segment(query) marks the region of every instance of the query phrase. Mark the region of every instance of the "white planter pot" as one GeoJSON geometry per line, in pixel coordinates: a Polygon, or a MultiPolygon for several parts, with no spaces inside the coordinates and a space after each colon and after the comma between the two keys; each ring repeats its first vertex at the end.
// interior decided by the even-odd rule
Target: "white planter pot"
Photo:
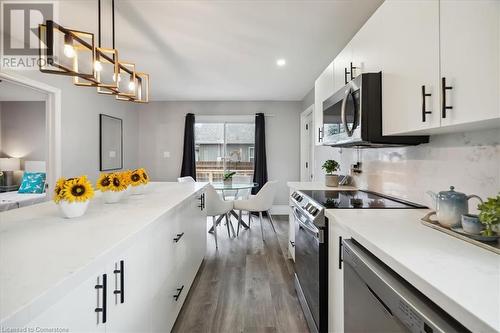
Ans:
{"type": "Polygon", "coordinates": [[[102,192],[103,199],[105,203],[110,204],[119,202],[122,198],[124,193],[124,191],[114,192],[116,191],[104,191],[106,192],[102,192]]]}
{"type": "Polygon", "coordinates": [[[339,176],[337,175],[331,175],[327,174],[326,176],[325,174],[325,185],[329,187],[338,187],[339,183],[339,176]]]}
{"type": "Polygon", "coordinates": [[[79,217],[83,215],[86,211],[88,207],[90,200],[86,200],[88,201],[80,202],[76,202],[60,201],[58,205],[61,213],[64,218],[68,218],[69,219],[79,217]]]}
{"type": "Polygon", "coordinates": [[[143,184],[136,186],[131,186],[131,194],[134,195],[139,195],[144,194],[145,190],[145,189],[147,185],[143,184]]]}

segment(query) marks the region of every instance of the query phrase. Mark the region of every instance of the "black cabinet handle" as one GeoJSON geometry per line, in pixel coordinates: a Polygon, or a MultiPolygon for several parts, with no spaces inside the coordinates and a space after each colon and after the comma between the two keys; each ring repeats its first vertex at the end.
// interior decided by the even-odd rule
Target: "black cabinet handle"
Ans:
{"type": "Polygon", "coordinates": [[[450,86],[446,86],[446,78],[444,77],[442,77],[442,118],[446,118],[446,111],[454,108],[451,106],[447,106],[446,99],[446,91],[449,90],[453,89],[454,88],[450,86]]]}
{"type": "Polygon", "coordinates": [[[175,238],[173,238],[173,241],[177,243],[183,236],[184,234],[184,232],[177,234],[175,238]]]}
{"type": "Polygon", "coordinates": [[[318,141],[322,141],[323,139],[323,134],[322,136],[323,130],[322,128],[318,128],[318,141]]]}
{"type": "Polygon", "coordinates": [[[342,269],[342,261],[343,263],[342,254],[343,246],[342,242],[342,238],[343,237],[339,236],[339,269],[342,269]]]}
{"type": "Polygon", "coordinates": [[[120,296],[120,303],[124,303],[124,262],[122,259],[120,262],[120,268],[113,271],[114,274],[120,274],[120,290],[116,289],[118,287],[115,287],[115,291],[114,289],[113,294],[117,295],[118,293],[120,296]]]}
{"type": "Polygon", "coordinates": [[[354,69],[358,69],[359,68],[355,66],[354,67],[352,62],[350,62],[350,70],[349,72],[347,68],[344,68],[344,74],[345,84],[346,84],[355,77],[354,74],[354,69]],[[348,80],[348,75],[350,75],[350,80],[348,80]]]}
{"type": "Polygon", "coordinates": [[[182,285],[181,288],[177,288],[177,294],[173,296],[175,301],[179,301],[178,300],[184,288],[184,285],[182,285]]]}
{"type": "Polygon", "coordinates": [[[351,80],[354,79],[355,75],[354,77],[354,69],[358,69],[358,67],[352,65],[354,64],[351,61],[350,63],[350,74],[351,80]]]}
{"type": "Polygon", "coordinates": [[[295,247],[295,242],[291,241],[290,242],[291,246],[294,247],[295,247]]]}
{"type": "Polygon", "coordinates": [[[425,90],[425,85],[422,85],[421,90],[422,88],[422,122],[426,122],[426,115],[432,113],[431,111],[427,111],[426,108],[426,97],[429,97],[433,94],[429,93],[426,93],[425,90]]]}
{"type": "Polygon", "coordinates": [[[107,318],[107,297],[106,299],[107,292],[107,274],[103,274],[102,277],[102,282],[100,285],[99,282],[95,286],[95,288],[98,292],[100,288],[101,290],[102,288],[102,306],[100,307],[96,307],[95,310],[96,313],[102,313],[102,323],[106,323],[107,318]]]}
{"type": "Polygon", "coordinates": [[[199,198],[200,201],[200,205],[198,206],[202,211],[205,207],[205,195],[203,192],[199,198]]]}

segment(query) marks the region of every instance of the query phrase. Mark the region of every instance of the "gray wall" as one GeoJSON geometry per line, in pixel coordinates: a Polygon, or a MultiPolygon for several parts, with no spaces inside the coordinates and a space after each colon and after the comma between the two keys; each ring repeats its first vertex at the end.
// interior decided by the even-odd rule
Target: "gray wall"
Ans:
{"type": "Polygon", "coordinates": [[[201,102],[152,102],[139,108],[139,164],[150,171],[151,177],[155,180],[174,181],[179,177],[182,158],[184,124],[185,114],[190,112],[200,115],[249,115],[262,112],[275,116],[266,117],[266,146],[267,152],[268,174],[270,180],[280,180],[280,186],[275,203],[283,205],[288,203],[288,190],[286,186],[287,181],[299,179],[299,138],[300,114],[302,107],[302,102],[201,102]],[[170,158],[164,158],[164,152],[170,152],[170,158]]]}
{"type": "Polygon", "coordinates": [[[314,94],[315,94],[314,86],[304,97],[302,100],[302,109],[305,110],[314,103],[314,98],[315,98],[314,94]]]}
{"type": "Polygon", "coordinates": [[[20,102],[16,101],[8,102],[0,102],[1,107],[0,112],[0,125],[1,129],[0,154],[3,157],[17,157],[23,160],[38,160],[45,161],[46,149],[46,136],[45,131],[46,127],[45,120],[45,102],[41,101],[26,101],[20,102]]]}

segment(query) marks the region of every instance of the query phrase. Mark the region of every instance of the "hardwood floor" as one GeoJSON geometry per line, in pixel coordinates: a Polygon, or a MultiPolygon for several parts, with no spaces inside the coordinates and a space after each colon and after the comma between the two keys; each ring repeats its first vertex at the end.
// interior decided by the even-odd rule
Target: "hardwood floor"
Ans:
{"type": "MultiPolygon", "coordinates": [[[[195,280],[173,329],[174,332],[309,332],[294,289],[292,277],[293,269],[292,263],[285,258],[288,240],[288,216],[273,216],[275,222],[276,234],[272,230],[268,220],[264,220],[264,230],[265,242],[262,242],[258,218],[253,218],[251,229],[241,230],[238,238],[228,238],[226,226],[217,227],[219,248],[216,252],[213,234],[208,234],[207,246],[208,250],[203,264],[195,280]]],[[[235,219],[233,223],[236,229],[235,219]]]]}

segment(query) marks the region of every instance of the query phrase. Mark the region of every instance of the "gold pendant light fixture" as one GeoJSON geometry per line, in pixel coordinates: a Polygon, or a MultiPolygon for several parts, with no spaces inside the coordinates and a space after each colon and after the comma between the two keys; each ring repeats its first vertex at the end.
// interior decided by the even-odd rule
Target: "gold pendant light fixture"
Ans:
{"type": "Polygon", "coordinates": [[[98,0],[98,46],[95,45],[93,33],[69,29],[49,20],[39,26],[39,55],[40,59],[39,64],[40,71],[44,73],[72,76],[74,85],[86,87],[95,87],[100,94],[115,95],[117,100],[144,103],[149,103],[149,75],[143,72],[136,72],[134,63],[119,60],[118,51],[115,47],[115,7],[114,0],[111,0],[112,8],[112,48],[101,47],[101,1],[98,0]]]}

